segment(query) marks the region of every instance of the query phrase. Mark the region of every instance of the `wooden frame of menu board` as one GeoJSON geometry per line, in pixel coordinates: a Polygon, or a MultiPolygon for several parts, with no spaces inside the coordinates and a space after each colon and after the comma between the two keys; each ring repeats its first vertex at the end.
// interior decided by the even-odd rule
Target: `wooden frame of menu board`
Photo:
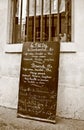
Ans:
{"type": "Polygon", "coordinates": [[[41,121],[45,121],[55,123],[56,121],[56,112],[57,96],[58,78],[59,57],[59,43],[53,42],[29,42],[23,44],[22,60],[21,67],[20,80],[19,87],[18,106],[18,110],[17,115],[18,113],[18,117],[22,117],[26,118],[35,119],[41,121]]]}

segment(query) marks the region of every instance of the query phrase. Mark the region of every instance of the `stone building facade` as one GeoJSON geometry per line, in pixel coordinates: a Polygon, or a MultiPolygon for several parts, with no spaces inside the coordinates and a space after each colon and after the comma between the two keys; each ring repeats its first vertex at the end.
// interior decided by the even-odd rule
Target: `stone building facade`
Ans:
{"type": "MultiPolygon", "coordinates": [[[[83,30],[84,22],[84,1],[76,0],[72,0],[72,42],[66,43],[67,42],[62,43],[61,41],[60,46],[60,54],[59,73],[58,93],[57,102],[57,115],[61,117],[71,118],[76,119],[84,120],[84,75],[84,42],[84,28],[83,30]]],[[[18,97],[19,82],[20,72],[21,60],[22,44],[9,44],[9,36],[11,35],[9,30],[10,24],[10,12],[9,14],[10,2],[12,0],[0,0],[0,106],[3,106],[17,109],[18,97]]]]}

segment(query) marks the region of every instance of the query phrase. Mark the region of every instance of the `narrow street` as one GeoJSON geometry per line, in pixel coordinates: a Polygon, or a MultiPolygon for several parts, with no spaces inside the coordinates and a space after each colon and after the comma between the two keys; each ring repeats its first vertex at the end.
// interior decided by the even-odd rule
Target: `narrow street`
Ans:
{"type": "Polygon", "coordinates": [[[59,118],[57,116],[57,123],[55,124],[48,123],[36,121],[34,120],[25,119],[21,118],[17,118],[17,111],[13,109],[3,108],[5,107],[0,107],[0,130],[84,130],[84,121],[81,121],[69,119],[59,118]]]}

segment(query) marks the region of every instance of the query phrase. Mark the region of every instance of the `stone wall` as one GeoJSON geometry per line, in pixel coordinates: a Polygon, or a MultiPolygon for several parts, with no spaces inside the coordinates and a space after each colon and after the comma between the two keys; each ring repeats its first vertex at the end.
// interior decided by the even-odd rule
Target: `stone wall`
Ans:
{"type": "Polygon", "coordinates": [[[6,43],[7,35],[7,13],[8,15],[7,10],[8,4],[8,0],[4,1],[6,0],[0,0],[0,52],[4,51],[4,47],[6,43]]]}
{"type": "Polygon", "coordinates": [[[15,108],[17,108],[18,92],[19,81],[20,69],[21,59],[21,55],[19,54],[20,55],[16,54],[13,54],[5,53],[5,47],[7,43],[8,29],[7,31],[8,27],[8,0],[0,0],[0,105],[3,106],[15,108]]]}
{"type": "Polygon", "coordinates": [[[8,107],[17,108],[18,92],[19,87],[19,83],[20,67],[21,59],[21,55],[15,54],[0,54],[0,105],[8,107]]]}
{"type": "Polygon", "coordinates": [[[84,53],[79,53],[75,52],[77,53],[65,53],[60,54],[60,65],[59,78],[59,82],[58,97],[57,114],[59,116],[68,118],[79,119],[83,119],[84,121],[84,93],[83,95],[84,91],[84,77],[83,79],[84,71],[84,53]]]}

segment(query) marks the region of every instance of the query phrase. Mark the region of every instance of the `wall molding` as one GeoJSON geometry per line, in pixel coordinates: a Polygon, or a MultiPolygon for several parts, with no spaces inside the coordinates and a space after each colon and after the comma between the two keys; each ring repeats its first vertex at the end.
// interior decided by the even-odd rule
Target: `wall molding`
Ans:
{"type": "MultiPolygon", "coordinates": [[[[60,53],[76,53],[77,52],[77,48],[76,43],[70,42],[61,42],[60,45],[60,53]]],[[[22,50],[23,44],[21,43],[17,44],[6,44],[5,47],[5,53],[22,53],[22,50]]]]}

